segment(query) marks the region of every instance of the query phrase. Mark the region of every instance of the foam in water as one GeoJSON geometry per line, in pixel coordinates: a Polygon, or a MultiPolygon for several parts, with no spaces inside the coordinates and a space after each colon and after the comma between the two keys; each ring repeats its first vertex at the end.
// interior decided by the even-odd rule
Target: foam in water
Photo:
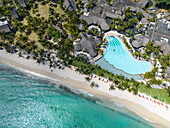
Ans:
{"type": "Polygon", "coordinates": [[[42,128],[44,127],[55,128],[114,128],[124,127],[126,128],[149,128],[156,127],[155,125],[149,122],[134,114],[125,112],[125,108],[120,107],[116,106],[111,109],[99,104],[103,103],[98,104],[98,100],[93,96],[88,96],[89,94],[85,92],[79,94],[71,89],[64,86],[60,84],[55,84],[44,78],[37,77],[33,77],[30,75],[25,74],[8,66],[2,65],[0,63],[0,109],[0,127],[3,128],[9,127],[13,127],[42,128]]]}

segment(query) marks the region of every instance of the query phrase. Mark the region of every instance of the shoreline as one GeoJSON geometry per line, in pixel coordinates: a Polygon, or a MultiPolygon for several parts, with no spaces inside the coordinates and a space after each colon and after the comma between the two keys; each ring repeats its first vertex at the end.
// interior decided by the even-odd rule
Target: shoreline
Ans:
{"type": "Polygon", "coordinates": [[[27,60],[23,58],[18,58],[18,56],[19,55],[6,53],[4,50],[0,50],[0,63],[6,64],[28,73],[41,77],[45,77],[48,79],[50,79],[60,83],[68,87],[73,88],[78,90],[84,90],[90,94],[91,94],[97,97],[100,97],[108,99],[110,101],[114,102],[114,101],[123,105],[138,115],[142,117],[146,120],[148,120],[156,124],[158,124],[165,127],[169,127],[170,125],[170,119],[167,117],[170,117],[170,110],[166,110],[165,108],[161,107],[158,105],[141,98],[130,93],[126,91],[115,90],[113,91],[109,91],[109,84],[94,78],[92,78],[92,82],[93,81],[99,85],[99,88],[92,88],[90,87],[88,81],[87,83],[84,77],[86,76],[84,75],[79,75],[81,74],[75,72],[74,69],[70,69],[66,67],[65,70],[56,69],[52,69],[53,71],[52,73],[48,66],[48,65],[37,64],[34,60],[27,60]]]}

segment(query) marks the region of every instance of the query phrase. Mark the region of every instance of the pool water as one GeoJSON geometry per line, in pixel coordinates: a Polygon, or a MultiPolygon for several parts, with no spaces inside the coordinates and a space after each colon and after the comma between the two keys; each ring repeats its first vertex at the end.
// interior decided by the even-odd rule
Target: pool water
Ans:
{"type": "Polygon", "coordinates": [[[130,74],[125,72],[121,70],[116,68],[107,61],[106,61],[104,57],[100,58],[100,59],[96,61],[96,65],[97,64],[102,68],[109,71],[110,72],[114,73],[112,74],[122,75],[127,78],[130,79],[132,78],[136,80],[143,80],[143,78],[139,75],[141,74],[130,74]]]}
{"type": "Polygon", "coordinates": [[[132,55],[127,51],[125,47],[120,40],[116,37],[112,36],[108,36],[107,39],[109,41],[106,52],[104,55],[104,57],[109,63],[115,67],[124,71],[130,74],[144,74],[146,72],[150,71],[152,67],[151,63],[146,61],[140,61],[136,59],[134,59],[132,55]]]}

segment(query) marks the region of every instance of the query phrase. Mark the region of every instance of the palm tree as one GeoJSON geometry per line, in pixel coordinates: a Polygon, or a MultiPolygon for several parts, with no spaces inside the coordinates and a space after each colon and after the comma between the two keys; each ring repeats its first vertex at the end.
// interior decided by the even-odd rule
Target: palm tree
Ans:
{"type": "Polygon", "coordinates": [[[132,91],[134,95],[137,95],[138,94],[138,90],[137,90],[133,88],[132,87],[132,91]]]}
{"type": "Polygon", "coordinates": [[[136,81],[135,81],[132,83],[133,87],[132,88],[136,89],[138,92],[138,90],[141,84],[142,86],[143,82],[140,83],[136,81]]]}
{"type": "Polygon", "coordinates": [[[94,88],[93,87],[95,86],[95,82],[91,82],[90,87],[94,88]]]}
{"type": "Polygon", "coordinates": [[[117,31],[121,32],[119,31],[121,31],[123,27],[122,28],[119,24],[117,27],[117,31]]]}
{"type": "Polygon", "coordinates": [[[120,83],[121,82],[117,79],[114,79],[113,81],[116,86],[118,86],[120,83]]]}
{"type": "Polygon", "coordinates": [[[116,89],[114,85],[112,84],[109,89],[110,90],[115,90],[116,89]]]}
{"type": "Polygon", "coordinates": [[[170,86],[167,87],[169,88],[165,88],[166,91],[169,97],[170,97],[170,86]]]}
{"type": "Polygon", "coordinates": [[[123,89],[122,85],[118,85],[117,87],[119,90],[123,90],[123,89]]]}
{"type": "Polygon", "coordinates": [[[153,50],[153,53],[157,56],[159,54],[160,50],[160,46],[155,46],[153,50]]]}
{"type": "Polygon", "coordinates": [[[30,58],[29,54],[26,58],[26,59],[30,59],[30,58]]]}
{"type": "Polygon", "coordinates": [[[129,82],[123,81],[121,82],[122,90],[125,90],[129,88],[130,87],[128,83],[129,82]]]}
{"type": "Polygon", "coordinates": [[[85,77],[86,81],[90,82],[91,78],[89,77],[85,77]]]}
{"type": "Polygon", "coordinates": [[[126,13],[127,12],[131,12],[131,8],[129,7],[123,11],[126,13]]]}
{"type": "Polygon", "coordinates": [[[136,12],[136,15],[139,20],[140,20],[144,17],[143,16],[142,12],[136,12]]]}
{"type": "Polygon", "coordinates": [[[131,18],[130,20],[129,18],[129,22],[133,24],[135,24],[139,22],[139,20],[135,18],[131,18]]]}
{"type": "Polygon", "coordinates": [[[151,86],[148,82],[146,85],[145,83],[145,88],[148,89],[152,88],[151,87],[151,86]]]}

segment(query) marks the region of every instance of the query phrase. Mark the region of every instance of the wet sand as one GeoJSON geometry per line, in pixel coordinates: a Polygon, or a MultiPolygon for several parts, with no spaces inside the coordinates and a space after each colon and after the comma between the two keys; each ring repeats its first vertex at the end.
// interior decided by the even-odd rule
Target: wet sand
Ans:
{"type": "Polygon", "coordinates": [[[91,82],[92,81],[93,81],[100,86],[97,88],[92,88],[88,85],[91,84],[84,79],[85,75],[82,75],[76,72],[75,71],[74,67],[70,68],[67,68],[67,66],[64,70],[56,69],[49,69],[48,65],[37,64],[34,60],[29,60],[22,58],[18,58],[18,55],[6,53],[5,51],[1,50],[0,51],[0,63],[3,63],[17,68],[25,72],[40,76],[41,77],[45,77],[61,83],[61,84],[66,85],[69,87],[74,88],[78,90],[84,90],[93,95],[98,97],[102,97],[107,99],[111,101],[115,101],[123,105],[127,106],[130,110],[143,117],[149,120],[166,127],[168,128],[170,125],[170,109],[168,110],[164,107],[147,100],[134,95],[126,91],[121,91],[117,89],[113,91],[110,91],[109,88],[110,82],[103,82],[107,80],[102,81],[98,79],[98,75],[96,78],[92,78],[91,82]],[[53,72],[50,71],[53,70],[53,72]]]}

